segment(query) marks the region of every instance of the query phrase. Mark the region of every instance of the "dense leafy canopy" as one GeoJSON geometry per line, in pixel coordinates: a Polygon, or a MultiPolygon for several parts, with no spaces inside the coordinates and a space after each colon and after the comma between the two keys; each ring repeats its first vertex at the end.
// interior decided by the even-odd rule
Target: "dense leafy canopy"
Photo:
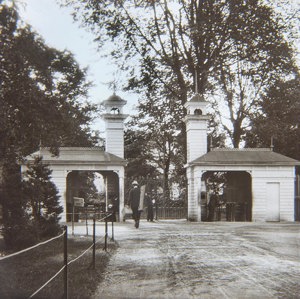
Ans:
{"type": "Polygon", "coordinates": [[[47,233],[47,224],[52,224],[54,229],[58,218],[41,217],[41,211],[46,211],[47,215],[60,213],[61,209],[56,201],[56,191],[51,186],[49,175],[42,165],[37,164],[41,171],[37,172],[38,168],[32,170],[32,176],[28,182],[25,189],[22,189],[19,163],[23,158],[37,150],[39,146],[46,146],[51,148],[53,153],[57,154],[59,146],[91,146],[96,141],[92,138],[89,126],[96,108],[87,102],[87,94],[90,83],[86,81],[86,70],[82,70],[70,52],[57,50],[47,46],[37,33],[33,32],[30,26],[23,23],[19,18],[17,8],[0,0],[0,136],[0,203],[3,207],[5,232],[5,238],[9,246],[25,246],[35,241],[39,236],[36,232],[36,222],[42,222],[45,229],[42,234],[47,233]],[[32,210],[32,215],[27,213],[29,205],[32,210]],[[39,179],[43,181],[42,185],[38,186],[39,179]]]}
{"type": "Polygon", "coordinates": [[[0,115],[0,153],[2,157],[6,155],[8,151],[13,151],[20,157],[32,153],[41,143],[45,146],[55,147],[65,145],[92,145],[91,139],[88,134],[89,130],[87,126],[91,119],[94,108],[86,102],[82,102],[82,98],[86,97],[89,84],[85,79],[85,70],[81,70],[71,53],[66,51],[62,52],[46,46],[42,39],[27,25],[22,26],[15,8],[1,5],[0,10],[0,82],[1,86],[0,97],[0,104],[1,108],[0,115]]]}
{"type": "Polygon", "coordinates": [[[286,81],[279,80],[273,84],[267,92],[266,96],[261,99],[260,104],[261,108],[253,119],[252,122],[252,129],[248,132],[246,140],[246,145],[250,147],[268,147],[272,144],[271,137],[273,141],[274,150],[295,159],[300,160],[300,81],[299,76],[292,80],[286,81]]]}
{"type": "Polygon", "coordinates": [[[72,6],[74,18],[95,32],[95,40],[101,49],[113,59],[126,76],[127,81],[125,89],[141,93],[138,107],[139,113],[134,122],[132,129],[139,128],[141,136],[148,141],[148,148],[152,155],[152,161],[166,176],[170,176],[169,170],[176,165],[179,157],[181,166],[185,151],[185,128],[182,120],[185,112],[183,106],[194,91],[204,94],[211,104],[210,111],[212,118],[210,122],[214,126],[211,130],[214,145],[224,144],[224,132],[234,147],[239,147],[251,127],[252,121],[260,107],[261,100],[266,94],[266,90],[278,80],[293,77],[297,71],[294,56],[295,21],[297,21],[297,11],[285,1],[249,0],[218,0],[204,1],[192,0],[188,1],[180,0],[169,1],[161,0],[150,1],[146,0],[135,1],[129,0],[61,0],[62,4],[72,6]],[[160,157],[164,158],[163,163],[157,163],[160,157]]]}
{"type": "Polygon", "coordinates": [[[27,213],[31,219],[35,226],[39,237],[55,235],[59,229],[58,222],[60,218],[60,214],[63,212],[63,208],[59,204],[59,198],[58,191],[54,183],[50,181],[52,172],[47,165],[42,162],[42,157],[37,156],[24,175],[24,179],[22,184],[23,194],[25,198],[27,213]]]}

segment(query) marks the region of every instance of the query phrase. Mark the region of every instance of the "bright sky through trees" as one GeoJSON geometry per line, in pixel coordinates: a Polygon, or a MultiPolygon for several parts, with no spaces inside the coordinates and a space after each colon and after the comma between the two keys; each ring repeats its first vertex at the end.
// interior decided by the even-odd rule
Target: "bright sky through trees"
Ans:
{"type": "MultiPolygon", "coordinates": [[[[75,59],[80,63],[81,67],[89,66],[88,77],[94,83],[94,87],[90,91],[90,98],[93,103],[99,103],[109,97],[113,92],[112,88],[109,88],[108,83],[117,80],[117,86],[116,92],[128,102],[125,113],[133,114],[132,108],[137,102],[137,96],[133,94],[125,94],[120,91],[121,87],[118,83],[122,77],[121,72],[116,72],[116,68],[111,65],[109,58],[101,58],[101,53],[96,51],[97,44],[93,42],[94,36],[83,28],[79,28],[79,24],[74,23],[70,13],[70,9],[64,7],[60,7],[55,0],[18,0],[23,4],[20,5],[20,11],[22,18],[34,28],[45,40],[47,44],[61,50],[68,49],[75,55],[75,59]]],[[[104,131],[103,122],[96,120],[93,129],[97,130],[104,131]]],[[[299,0],[289,0],[295,5],[299,5],[299,0]]],[[[298,50],[298,61],[300,61],[299,56],[298,50]]]]}
{"type": "MultiPolygon", "coordinates": [[[[90,91],[90,100],[94,103],[99,103],[108,98],[114,91],[110,88],[107,83],[120,79],[121,74],[110,64],[109,58],[102,58],[100,53],[96,49],[97,45],[93,41],[93,35],[82,28],[79,28],[79,24],[74,23],[69,10],[58,5],[55,0],[22,0],[19,5],[21,17],[25,22],[30,24],[37,33],[42,36],[47,44],[52,47],[62,50],[66,49],[70,51],[75,55],[75,59],[79,62],[82,68],[88,67],[88,79],[92,81],[94,85],[90,91]]],[[[125,112],[132,114],[132,109],[137,101],[137,96],[132,94],[123,93],[117,85],[116,93],[125,99],[128,103],[125,112]]],[[[104,131],[103,123],[99,119],[95,121],[92,129],[97,130],[104,131]]]]}

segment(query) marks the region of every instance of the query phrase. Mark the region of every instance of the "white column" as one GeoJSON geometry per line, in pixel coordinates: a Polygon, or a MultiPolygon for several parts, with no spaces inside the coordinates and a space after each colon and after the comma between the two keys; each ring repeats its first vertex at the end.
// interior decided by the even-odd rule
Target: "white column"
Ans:
{"type": "Polygon", "coordinates": [[[195,184],[194,177],[193,168],[189,168],[187,169],[188,189],[188,220],[191,221],[198,221],[198,215],[197,217],[198,212],[198,208],[197,201],[195,197],[195,184]]]}
{"type": "Polygon", "coordinates": [[[60,204],[63,208],[64,209],[62,214],[61,215],[61,222],[66,222],[66,213],[67,209],[66,194],[67,184],[66,180],[67,176],[67,171],[65,170],[53,170],[52,175],[52,182],[56,185],[58,192],[59,197],[60,195],[60,204]]]}
{"type": "Polygon", "coordinates": [[[197,221],[200,222],[201,220],[201,182],[202,172],[200,171],[201,172],[197,172],[197,174],[195,178],[195,199],[197,203],[197,221]]]}
{"type": "Polygon", "coordinates": [[[119,177],[119,221],[122,222],[123,222],[123,216],[122,211],[124,207],[124,174],[120,172],[119,177]]]}

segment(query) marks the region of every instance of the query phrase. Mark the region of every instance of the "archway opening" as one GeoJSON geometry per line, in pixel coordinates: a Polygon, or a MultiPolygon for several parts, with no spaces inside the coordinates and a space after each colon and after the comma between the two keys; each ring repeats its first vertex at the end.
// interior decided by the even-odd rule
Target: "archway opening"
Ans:
{"type": "Polygon", "coordinates": [[[108,211],[109,207],[113,209],[118,216],[119,208],[119,179],[117,174],[113,171],[84,171],[74,170],[69,172],[66,179],[67,180],[66,197],[67,204],[66,217],[67,222],[73,221],[76,222],[83,221],[87,219],[92,219],[95,214],[98,219],[103,217],[104,213],[108,211]],[[83,200],[83,204],[81,204],[81,199],[83,200]]]}
{"type": "Polygon", "coordinates": [[[207,171],[202,175],[201,210],[201,217],[202,221],[252,221],[252,182],[251,175],[245,171],[230,171],[226,172],[222,171],[207,171]]]}

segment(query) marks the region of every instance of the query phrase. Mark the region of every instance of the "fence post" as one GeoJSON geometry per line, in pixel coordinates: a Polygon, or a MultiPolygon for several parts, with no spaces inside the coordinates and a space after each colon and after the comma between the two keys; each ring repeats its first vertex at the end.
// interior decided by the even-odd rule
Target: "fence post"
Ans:
{"type": "Polygon", "coordinates": [[[67,226],[64,226],[64,299],[68,299],[68,258],[67,249],[68,231],[67,226]]]}
{"type": "Polygon", "coordinates": [[[104,250],[107,251],[107,243],[108,231],[108,227],[107,220],[105,217],[105,243],[104,250]]]}
{"type": "Polygon", "coordinates": [[[93,218],[93,269],[95,269],[95,247],[96,243],[95,238],[96,240],[95,233],[95,226],[96,228],[95,221],[95,215],[93,218]]]}
{"type": "Polygon", "coordinates": [[[114,241],[114,223],[112,220],[112,236],[111,240],[114,241]]]}
{"type": "Polygon", "coordinates": [[[87,208],[86,206],[85,208],[85,216],[86,220],[85,218],[86,222],[86,236],[88,236],[88,216],[87,211],[88,213],[87,208]]]}

